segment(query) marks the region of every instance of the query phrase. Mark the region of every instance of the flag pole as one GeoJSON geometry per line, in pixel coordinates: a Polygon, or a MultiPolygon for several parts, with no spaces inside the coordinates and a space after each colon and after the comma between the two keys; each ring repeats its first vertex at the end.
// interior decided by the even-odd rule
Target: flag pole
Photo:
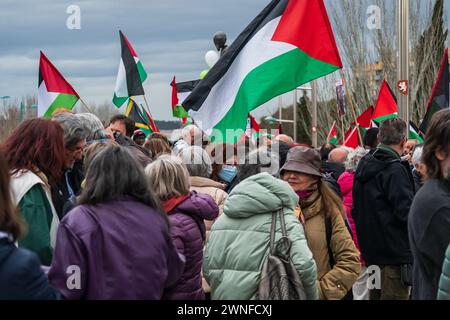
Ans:
{"type": "Polygon", "coordinates": [[[145,108],[148,113],[153,120],[153,115],[151,113],[147,100],[145,94],[143,95],[145,104],[146,107],[145,108]]]}
{"type": "Polygon", "coordinates": [[[340,117],[341,123],[342,136],[342,140],[344,143],[345,135],[345,130],[344,125],[343,116],[340,117]]]}
{"type": "Polygon", "coordinates": [[[359,129],[359,122],[358,124],[356,113],[351,95],[349,89],[349,88],[347,85],[346,76],[344,70],[342,69],[344,68],[340,69],[342,79],[343,79],[344,86],[346,89],[348,93],[348,98],[349,102],[356,125],[358,130],[357,129],[359,139],[361,146],[365,146],[363,144],[363,141],[360,130],[359,129]]]}
{"type": "Polygon", "coordinates": [[[92,111],[87,105],[81,97],[80,96],[78,97],[84,108],[90,113],[94,114],[92,111]]]}

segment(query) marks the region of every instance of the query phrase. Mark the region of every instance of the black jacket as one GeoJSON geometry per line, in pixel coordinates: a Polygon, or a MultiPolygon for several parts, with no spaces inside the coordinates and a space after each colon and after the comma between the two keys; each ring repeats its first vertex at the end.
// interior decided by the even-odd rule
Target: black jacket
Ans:
{"type": "Polygon", "coordinates": [[[450,183],[437,180],[428,180],[417,194],[412,204],[408,223],[411,248],[414,257],[413,276],[413,290],[412,295],[413,299],[418,299],[422,300],[426,299],[435,300],[437,296],[440,275],[441,275],[446,250],[450,242],[450,183]]]}
{"type": "Polygon", "coordinates": [[[413,169],[412,171],[413,179],[414,179],[415,191],[416,193],[420,190],[423,185],[422,180],[422,176],[417,170],[413,169]]]}
{"type": "Polygon", "coordinates": [[[322,161],[322,171],[326,174],[330,174],[337,182],[339,178],[345,171],[345,167],[344,165],[340,163],[332,162],[322,161]]]}
{"type": "Polygon", "coordinates": [[[35,253],[22,248],[18,248],[6,238],[0,238],[0,300],[10,299],[19,300],[31,299],[46,300],[56,299],[60,297],[58,293],[49,286],[47,278],[41,269],[39,259],[35,253]]]}
{"type": "MultiPolygon", "coordinates": [[[[70,200],[70,194],[67,185],[65,173],[64,173],[60,180],[55,183],[51,185],[52,195],[52,201],[58,216],[61,220],[65,215],[73,207],[73,203],[70,200]]],[[[84,178],[81,162],[76,162],[72,170],[69,171],[67,175],[72,189],[77,197],[81,191],[81,184],[84,178]]]]}
{"type": "Polygon", "coordinates": [[[402,161],[395,155],[395,151],[378,148],[362,158],[356,170],[353,191],[353,201],[352,216],[355,222],[357,235],[362,255],[367,265],[396,265],[413,263],[409,244],[407,227],[408,215],[414,194],[414,184],[412,174],[408,162],[402,161]]]}

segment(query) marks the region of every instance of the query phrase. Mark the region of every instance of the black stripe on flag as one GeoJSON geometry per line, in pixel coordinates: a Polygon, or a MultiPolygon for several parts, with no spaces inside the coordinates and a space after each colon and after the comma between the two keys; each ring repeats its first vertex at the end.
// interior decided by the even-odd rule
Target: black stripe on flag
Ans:
{"type": "Polygon", "coordinates": [[[176,83],[177,92],[180,93],[189,92],[193,91],[195,87],[199,84],[201,80],[191,80],[193,81],[188,81],[176,83]]]}
{"type": "Polygon", "coordinates": [[[121,48],[122,55],[121,58],[123,62],[126,72],[126,79],[128,92],[128,96],[135,96],[144,95],[144,91],[135,60],[123,36],[122,32],[120,32],[121,48]]]}
{"type": "Polygon", "coordinates": [[[183,103],[183,105],[186,111],[191,110],[198,111],[201,107],[212,89],[216,84],[226,73],[240,52],[254,35],[269,22],[283,14],[288,4],[288,0],[274,0],[269,3],[249,25],[245,29],[224,53],[224,54],[207,74],[205,78],[198,84],[194,90],[186,99],[183,103]]]}

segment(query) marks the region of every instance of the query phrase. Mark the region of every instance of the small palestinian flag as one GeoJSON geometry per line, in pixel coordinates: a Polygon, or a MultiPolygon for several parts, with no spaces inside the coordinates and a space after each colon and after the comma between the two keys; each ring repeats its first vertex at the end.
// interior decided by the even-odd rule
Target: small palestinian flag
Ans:
{"type": "Polygon", "coordinates": [[[38,92],[38,117],[42,116],[46,118],[50,118],[55,110],[59,108],[63,108],[68,110],[72,109],[79,99],[79,95],[41,51],[40,54],[39,75],[38,92]]]}
{"type": "Polygon", "coordinates": [[[146,94],[144,93],[143,82],[147,79],[147,74],[144,69],[142,64],[133,48],[124,34],[119,30],[121,45],[121,58],[116,82],[116,86],[113,99],[113,103],[119,108],[126,102],[128,98],[135,96],[140,96],[146,94]]]}
{"type": "Polygon", "coordinates": [[[172,81],[170,85],[172,86],[172,111],[173,117],[179,118],[183,118],[185,119],[189,117],[188,113],[185,110],[182,106],[183,102],[200,80],[188,81],[184,82],[176,83],[176,77],[174,76],[172,81]]]}
{"type": "Polygon", "coordinates": [[[422,144],[424,143],[424,139],[422,133],[416,125],[411,121],[410,122],[409,135],[409,139],[413,139],[418,141],[421,145],[422,144]]]}
{"type": "Polygon", "coordinates": [[[255,138],[259,136],[260,134],[261,127],[260,126],[257,122],[255,118],[250,114],[248,116],[249,121],[249,125],[251,132],[255,138]]]}
{"type": "Polygon", "coordinates": [[[183,105],[200,128],[216,142],[223,141],[233,143],[245,131],[248,113],[271,99],[306,83],[342,68],[342,64],[323,0],[303,1],[273,0],[263,10],[237,38],[184,102],[183,105]],[[228,130],[234,130],[234,135],[226,134],[228,130]]]}
{"type": "MultiPolygon", "coordinates": [[[[372,128],[373,123],[372,122],[372,116],[374,108],[371,106],[369,106],[357,119],[361,132],[363,135],[368,129],[372,128]]],[[[354,125],[355,125],[355,123],[351,123],[354,125]]]]}
{"type": "Polygon", "coordinates": [[[357,127],[352,128],[354,129],[350,129],[349,133],[347,133],[346,137],[343,143],[343,147],[344,146],[356,149],[359,145],[359,138],[358,134],[357,127]]]}
{"type": "Polygon", "coordinates": [[[449,90],[450,82],[449,70],[448,53],[448,48],[447,48],[444,55],[437,78],[436,82],[433,89],[432,94],[428,103],[427,110],[423,120],[420,126],[420,131],[426,133],[426,131],[433,115],[438,111],[444,109],[449,108],[450,94],[449,90]]]}
{"type": "Polygon", "coordinates": [[[334,121],[326,140],[327,143],[331,143],[335,145],[336,145],[338,141],[337,136],[337,128],[336,121],[334,121]]]}
{"type": "Polygon", "coordinates": [[[146,136],[154,132],[159,132],[159,131],[153,121],[153,120],[144,109],[137,104],[134,99],[130,98],[125,113],[125,115],[135,121],[135,126],[143,130],[146,136]]]}
{"type": "Polygon", "coordinates": [[[398,116],[398,111],[397,100],[393,92],[386,81],[383,80],[380,90],[378,98],[376,104],[372,117],[373,120],[379,123],[386,119],[390,118],[394,118],[398,116]]]}

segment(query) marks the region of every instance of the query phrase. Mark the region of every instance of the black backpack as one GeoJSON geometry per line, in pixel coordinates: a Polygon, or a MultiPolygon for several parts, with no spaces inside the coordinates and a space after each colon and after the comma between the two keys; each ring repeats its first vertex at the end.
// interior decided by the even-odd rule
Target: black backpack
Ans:
{"type": "Polygon", "coordinates": [[[265,261],[262,269],[260,281],[257,295],[257,299],[262,300],[306,300],[306,296],[302,282],[297,270],[290,257],[290,250],[293,242],[288,238],[284,218],[284,213],[282,212],[272,214],[271,234],[270,243],[270,251],[265,261]],[[276,222],[278,213],[280,217],[282,233],[282,237],[275,243],[276,222]]]}

